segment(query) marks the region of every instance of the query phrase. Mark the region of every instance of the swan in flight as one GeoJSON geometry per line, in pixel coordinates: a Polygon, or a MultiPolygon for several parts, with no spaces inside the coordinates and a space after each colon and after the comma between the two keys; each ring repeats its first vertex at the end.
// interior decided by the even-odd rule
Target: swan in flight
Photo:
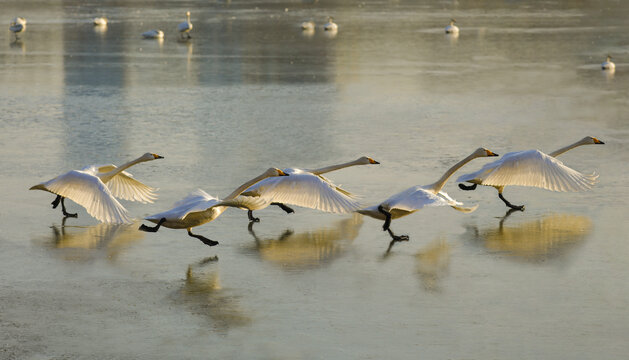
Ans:
{"type": "Polygon", "coordinates": [[[77,214],[67,213],[64,202],[64,198],[69,198],[86,209],[89,214],[102,222],[109,223],[127,223],[131,222],[126,209],[114,198],[116,197],[127,200],[145,203],[151,203],[158,197],[154,194],[157,189],[148,186],[134,179],[131,174],[123,171],[138,163],[164,158],[154,153],[146,153],[140,157],[118,167],[114,165],[92,165],[79,170],[72,170],[46,182],[31,187],[30,190],[43,190],[58,195],[52,203],[54,209],[61,203],[64,217],[77,217],[77,214]]]}
{"type": "Polygon", "coordinates": [[[449,26],[448,24],[445,28],[445,33],[450,34],[458,34],[459,32],[459,28],[455,25],[454,24],[456,23],[456,19],[452,18],[450,21],[449,26]]]}
{"type": "Polygon", "coordinates": [[[191,233],[191,228],[202,225],[215,219],[219,216],[229,207],[239,206],[232,201],[244,191],[251,186],[269,177],[282,176],[289,176],[281,170],[276,168],[270,168],[259,176],[243,184],[222,200],[214,197],[199,189],[191,193],[183,199],[175,203],[172,209],[146,217],[145,219],[156,224],[153,228],[142,224],[138,230],[149,232],[157,232],[161,226],[174,229],[187,229],[189,236],[199,239],[205,244],[209,246],[213,246],[218,245],[218,242],[207,238],[203,236],[191,233]]]}
{"type": "Polygon", "coordinates": [[[190,21],[190,13],[188,10],[186,13],[187,19],[186,21],[179,24],[178,25],[177,29],[183,39],[185,33],[186,39],[190,39],[191,37],[189,33],[193,28],[193,24],[190,21]]]}
{"type": "Polygon", "coordinates": [[[105,17],[96,17],[92,19],[92,21],[94,26],[107,26],[108,22],[108,19],[105,17]]]}
{"type": "Polygon", "coordinates": [[[15,17],[11,22],[9,28],[9,30],[15,34],[16,40],[18,39],[18,33],[23,33],[26,29],[26,19],[22,17],[15,17]]]}
{"type": "Polygon", "coordinates": [[[328,19],[328,21],[325,25],[324,23],[324,27],[323,27],[325,31],[335,32],[338,31],[338,25],[333,21],[333,17],[329,16],[328,19]]]}
{"type": "Polygon", "coordinates": [[[142,33],[143,38],[148,39],[162,39],[164,38],[164,34],[162,30],[152,29],[154,30],[145,31],[147,32],[142,33]]]}
{"type": "Polygon", "coordinates": [[[462,203],[456,201],[441,190],[447,181],[457,170],[470,161],[476,158],[482,157],[499,156],[486,148],[479,148],[446,171],[442,177],[433,184],[422,186],[414,186],[394,195],[377,205],[358,210],[357,212],[380,220],[384,220],[383,231],[388,231],[392,238],[391,244],[398,241],[406,241],[410,238],[406,235],[398,236],[394,234],[390,228],[390,223],[392,219],[396,219],[413,213],[426,206],[450,206],[457,210],[464,212],[472,212],[479,206],[477,205],[471,208],[461,207],[462,203]]]}
{"type": "Polygon", "coordinates": [[[607,55],[606,61],[604,61],[601,65],[602,70],[607,70],[614,71],[615,69],[615,64],[610,60],[612,59],[611,55],[607,55]]]}
{"type": "Polygon", "coordinates": [[[306,32],[314,32],[315,30],[315,25],[314,21],[310,20],[311,21],[306,21],[301,23],[301,29],[306,32]]]}
{"type": "Polygon", "coordinates": [[[595,183],[598,175],[584,175],[564,165],[556,157],[565,152],[579,146],[591,144],[603,144],[605,143],[591,136],[587,136],[579,141],[548,154],[542,152],[538,150],[530,150],[506,153],[501,159],[485,165],[479,171],[463,175],[457,179],[457,182],[468,182],[474,185],[458,184],[462,190],[475,190],[478,184],[492,186],[498,190],[498,196],[509,208],[524,211],[524,205],[513,205],[501,195],[506,185],[532,186],[558,192],[589,190],[595,183]]]}
{"type": "Polygon", "coordinates": [[[353,161],[312,170],[306,170],[294,168],[287,168],[282,171],[292,176],[268,178],[252,186],[234,200],[238,207],[248,210],[248,219],[253,222],[259,222],[259,218],[253,217],[253,210],[260,210],[272,205],[277,205],[289,214],[295,211],[284,204],[295,205],[333,213],[347,213],[357,210],[360,206],[353,195],[335,185],[329,180],[322,176],[323,174],[348,167],[359,165],[379,164],[379,162],[367,156],[363,156],[353,161]]]}

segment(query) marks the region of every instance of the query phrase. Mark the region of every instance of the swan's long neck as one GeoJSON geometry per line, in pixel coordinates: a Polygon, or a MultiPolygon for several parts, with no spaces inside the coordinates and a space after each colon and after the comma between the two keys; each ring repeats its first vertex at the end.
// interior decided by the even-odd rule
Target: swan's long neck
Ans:
{"type": "Polygon", "coordinates": [[[188,12],[187,17],[187,23],[190,23],[190,15],[188,12]]]}
{"type": "Polygon", "coordinates": [[[557,156],[562,154],[572,149],[582,145],[585,145],[581,139],[580,141],[559,149],[551,153],[549,153],[549,156],[553,157],[557,157],[557,156]]]}
{"type": "Polygon", "coordinates": [[[140,157],[136,159],[126,163],[109,172],[102,174],[98,174],[99,177],[103,183],[106,183],[118,174],[132,166],[137,164],[141,162],[148,161],[142,158],[144,157],[140,157]]]}
{"type": "Polygon", "coordinates": [[[227,201],[232,200],[240,195],[240,194],[253,185],[263,180],[268,177],[270,177],[270,175],[266,173],[263,174],[257,177],[246,182],[236,189],[230,194],[226,197],[221,200],[223,201],[227,201]]]}
{"type": "Polygon", "coordinates": [[[444,186],[448,179],[459,169],[467,163],[477,157],[480,157],[476,153],[472,153],[472,154],[468,156],[459,162],[457,163],[444,173],[444,175],[436,182],[430,185],[424,186],[423,189],[429,190],[435,193],[435,194],[439,192],[444,186]]]}
{"type": "Polygon", "coordinates": [[[355,160],[353,161],[341,164],[320,168],[321,169],[310,170],[310,172],[316,175],[318,175],[337,170],[352,166],[359,165],[359,160],[355,160]]]}

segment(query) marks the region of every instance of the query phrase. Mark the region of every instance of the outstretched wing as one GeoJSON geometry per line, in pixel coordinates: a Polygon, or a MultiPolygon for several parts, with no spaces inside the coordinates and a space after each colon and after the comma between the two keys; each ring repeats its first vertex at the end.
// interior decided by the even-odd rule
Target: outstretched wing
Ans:
{"type": "Polygon", "coordinates": [[[173,205],[173,208],[163,212],[146,217],[147,220],[158,220],[162,218],[171,219],[179,219],[181,220],[191,213],[204,211],[214,206],[218,203],[219,199],[212,196],[200,189],[197,189],[181,200],[180,200],[173,205]]]}
{"type": "Polygon", "coordinates": [[[79,170],[74,170],[59,176],[45,183],[41,184],[46,190],[69,199],[84,207],[90,215],[99,220],[106,223],[130,223],[131,221],[126,210],[114,197],[107,186],[96,176],[79,170]]]}
{"type": "Polygon", "coordinates": [[[419,186],[415,186],[406,190],[391,197],[383,202],[383,206],[387,207],[392,210],[395,209],[410,212],[416,211],[427,206],[444,206],[451,205],[451,203],[443,197],[437,195],[419,186]]]}
{"type": "MultiPolygon", "coordinates": [[[[123,171],[115,176],[105,184],[110,188],[113,195],[118,198],[131,201],[138,201],[142,203],[152,203],[157,199],[157,195],[155,193],[158,189],[146,185],[134,179],[130,173],[123,171]]],[[[116,165],[103,165],[96,168],[99,173],[105,173],[116,169],[116,165]]]]}

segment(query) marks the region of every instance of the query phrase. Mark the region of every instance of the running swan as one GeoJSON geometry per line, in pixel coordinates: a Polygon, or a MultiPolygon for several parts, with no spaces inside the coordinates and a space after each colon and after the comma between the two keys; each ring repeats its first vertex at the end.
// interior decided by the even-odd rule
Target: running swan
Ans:
{"type": "Polygon", "coordinates": [[[385,220],[383,227],[383,231],[388,231],[392,238],[391,244],[398,241],[408,241],[409,237],[406,235],[398,236],[394,234],[390,228],[390,223],[392,219],[396,219],[413,213],[419,210],[425,206],[450,206],[457,210],[464,212],[471,212],[475,210],[478,205],[471,208],[461,207],[462,203],[456,201],[441,190],[447,181],[457,170],[470,161],[476,158],[482,157],[499,156],[486,148],[479,148],[471,154],[453,166],[436,182],[432,184],[423,186],[414,186],[397,194],[392,196],[379,204],[359,210],[356,212],[381,220],[385,220]]]}
{"type": "Polygon", "coordinates": [[[191,37],[189,33],[191,29],[192,30],[193,26],[191,22],[190,21],[190,13],[188,10],[186,13],[187,19],[186,21],[179,24],[177,28],[177,29],[183,39],[185,33],[186,39],[190,39],[191,37]]]}
{"type": "Polygon", "coordinates": [[[248,210],[248,217],[251,222],[259,222],[259,218],[253,216],[253,210],[260,210],[272,205],[277,205],[289,214],[295,211],[284,204],[295,205],[333,213],[348,213],[357,210],[360,206],[352,194],[336,186],[329,180],[322,176],[322,174],[349,167],[359,165],[379,164],[379,162],[367,156],[363,156],[353,161],[345,163],[312,170],[305,170],[294,168],[287,168],[282,171],[292,176],[268,178],[250,187],[233,201],[241,208],[248,210]]]}
{"type": "Polygon", "coordinates": [[[9,30],[15,34],[16,41],[18,38],[18,33],[23,33],[26,29],[26,19],[22,17],[15,17],[11,22],[9,28],[9,30]]]}
{"type": "Polygon", "coordinates": [[[280,176],[289,176],[281,170],[276,168],[270,168],[259,176],[243,184],[222,200],[211,196],[200,189],[193,192],[183,199],[175,203],[172,209],[146,217],[145,219],[158,225],[151,227],[142,224],[138,230],[149,232],[157,232],[161,226],[174,229],[187,229],[188,235],[198,239],[208,246],[213,246],[218,245],[218,242],[197,234],[193,234],[190,229],[194,227],[202,225],[215,219],[219,216],[229,207],[239,207],[232,201],[244,191],[251,186],[269,177],[280,176]]]}
{"type": "Polygon", "coordinates": [[[537,150],[530,150],[506,153],[501,159],[485,165],[479,171],[463,175],[457,179],[457,182],[468,182],[474,185],[458,184],[462,190],[475,190],[478,184],[492,186],[497,189],[499,198],[510,208],[523,211],[524,205],[514,205],[504,198],[502,194],[505,186],[509,185],[530,186],[559,192],[589,190],[595,183],[598,175],[584,175],[566,166],[554,157],[579,146],[591,144],[603,144],[605,143],[593,137],[588,136],[572,144],[547,154],[537,150]]]}
{"type": "Polygon", "coordinates": [[[148,186],[134,179],[131,174],[123,171],[138,163],[164,158],[154,153],[146,153],[140,157],[118,167],[114,165],[92,165],[79,170],[72,170],[46,182],[31,187],[30,190],[43,190],[58,195],[52,203],[54,209],[61,203],[64,217],[77,217],[77,213],[71,214],[66,211],[64,199],[68,198],[85,208],[90,215],[102,222],[109,223],[127,223],[131,222],[126,209],[114,198],[116,197],[127,200],[145,203],[152,203],[157,197],[155,193],[156,189],[148,186]]]}

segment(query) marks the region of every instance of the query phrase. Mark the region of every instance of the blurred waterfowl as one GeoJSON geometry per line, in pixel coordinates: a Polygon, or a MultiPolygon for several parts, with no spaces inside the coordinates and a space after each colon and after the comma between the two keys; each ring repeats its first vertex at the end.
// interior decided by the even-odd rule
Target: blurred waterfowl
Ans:
{"type": "Polygon", "coordinates": [[[524,205],[514,205],[504,198],[502,194],[504,189],[507,185],[527,186],[536,187],[559,192],[588,190],[595,184],[598,174],[585,175],[566,166],[560,161],[555,158],[559,155],[578,146],[593,144],[605,144],[592,136],[588,136],[572,144],[547,154],[537,150],[530,150],[506,153],[501,159],[485,165],[480,170],[473,173],[463,175],[457,179],[457,182],[468,182],[474,185],[458,184],[462,190],[475,190],[478,184],[492,186],[497,189],[499,198],[510,208],[524,211],[524,205]]]}
{"type": "Polygon", "coordinates": [[[117,201],[115,197],[127,200],[145,203],[152,203],[157,197],[155,193],[156,189],[148,186],[134,179],[131,174],[124,171],[128,168],[139,163],[164,158],[154,153],[146,153],[140,157],[117,167],[111,164],[107,165],[91,165],[79,170],[72,170],[46,182],[31,187],[30,190],[43,190],[58,195],[52,203],[54,209],[61,203],[64,217],[77,217],[77,213],[71,214],[66,211],[64,199],[68,198],[85,208],[90,215],[102,222],[109,223],[129,223],[130,219],[126,209],[117,201]]]}
{"type": "Polygon", "coordinates": [[[301,29],[305,31],[314,31],[315,29],[315,25],[314,21],[310,20],[311,21],[306,21],[301,23],[301,29]]]}
{"type": "Polygon", "coordinates": [[[615,64],[610,60],[612,59],[611,55],[607,55],[606,60],[601,65],[601,69],[604,70],[614,71],[615,69],[615,64]]]}
{"type": "Polygon", "coordinates": [[[445,28],[445,33],[450,34],[458,34],[459,32],[459,28],[455,25],[454,24],[456,23],[456,19],[452,18],[450,21],[449,26],[448,24],[445,28]]]}
{"type": "Polygon", "coordinates": [[[307,170],[295,168],[285,168],[284,172],[291,175],[290,177],[275,177],[266,179],[252,186],[235,199],[234,203],[239,207],[248,210],[248,217],[250,221],[259,222],[259,218],[253,217],[253,210],[260,210],[272,205],[277,205],[289,214],[295,211],[285,204],[289,204],[334,213],[347,213],[357,210],[360,205],[352,194],[338,187],[321,175],[326,173],[357,165],[379,164],[379,162],[367,156],[363,156],[353,161],[312,170],[307,170]]]}
{"type": "Polygon", "coordinates": [[[164,38],[164,34],[162,30],[152,29],[154,30],[145,31],[147,32],[142,33],[143,38],[148,39],[162,39],[164,38]]]}
{"type": "Polygon", "coordinates": [[[107,26],[108,22],[108,19],[105,17],[96,17],[92,19],[92,21],[94,26],[107,26]]]}
{"type": "Polygon", "coordinates": [[[16,41],[18,39],[18,35],[19,33],[23,33],[26,29],[26,24],[27,22],[25,18],[21,17],[15,17],[11,22],[9,26],[9,30],[15,34],[16,41]]]}
{"type": "Polygon", "coordinates": [[[186,21],[179,24],[177,28],[178,32],[179,32],[182,39],[185,37],[186,39],[190,39],[191,37],[189,33],[192,29],[193,25],[190,21],[190,11],[187,11],[186,14],[187,19],[186,21]]]}
{"type": "Polygon", "coordinates": [[[326,31],[334,32],[338,31],[338,26],[334,21],[333,17],[329,16],[328,19],[328,21],[325,25],[324,23],[323,29],[326,31]]]}
{"type": "Polygon", "coordinates": [[[499,156],[486,148],[479,148],[468,156],[453,166],[435,183],[423,186],[414,186],[394,195],[377,205],[358,210],[359,213],[378,219],[385,221],[383,225],[383,230],[388,231],[392,239],[391,244],[398,241],[409,241],[408,235],[396,236],[390,228],[391,220],[399,218],[413,213],[426,206],[450,206],[457,210],[464,212],[473,212],[477,207],[477,205],[471,208],[461,207],[462,203],[456,201],[441,190],[449,178],[461,167],[473,159],[481,157],[499,156]]]}
{"type": "Polygon", "coordinates": [[[235,206],[232,201],[248,188],[256,183],[269,177],[280,176],[288,176],[282,170],[275,168],[270,168],[261,175],[244,183],[222,200],[214,197],[199,189],[193,192],[183,199],[174,204],[172,209],[146,217],[145,219],[156,224],[153,228],[142,224],[138,230],[149,232],[157,232],[161,226],[174,229],[187,229],[188,235],[198,239],[208,246],[213,246],[218,245],[218,242],[199,235],[193,234],[190,229],[214,220],[224,212],[229,206],[235,206]]]}

